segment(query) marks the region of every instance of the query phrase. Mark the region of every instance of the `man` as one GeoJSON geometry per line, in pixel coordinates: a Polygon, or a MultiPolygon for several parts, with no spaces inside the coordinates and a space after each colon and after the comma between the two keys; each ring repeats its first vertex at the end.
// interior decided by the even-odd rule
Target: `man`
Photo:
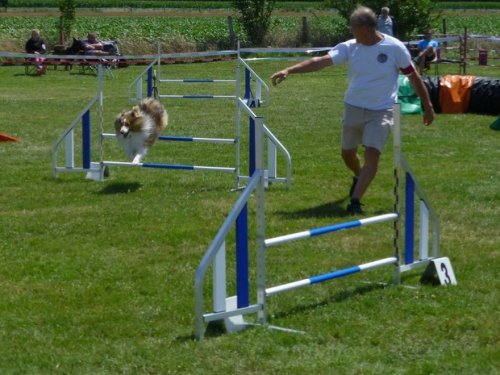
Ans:
{"type": "Polygon", "coordinates": [[[388,35],[393,36],[395,35],[396,25],[396,21],[395,23],[394,17],[390,16],[390,9],[387,7],[382,7],[381,9],[381,13],[377,18],[377,30],[383,33],[388,35]]]}
{"type": "Polygon", "coordinates": [[[84,53],[87,55],[109,55],[109,53],[103,49],[104,47],[103,43],[102,43],[96,39],[96,34],[94,33],[88,33],[87,38],[87,39],[82,41],[83,43],[84,53]]]}
{"type": "Polygon", "coordinates": [[[430,63],[435,60],[437,56],[438,42],[432,39],[432,30],[429,29],[424,31],[422,40],[420,40],[417,46],[419,53],[415,61],[418,67],[419,73],[421,74],[429,67],[430,63]]]}
{"type": "Polygon", "coordinates": [[[350,16],[350,25],[354,38],[337,45],[324,56],[312,58],[274,73],[271,78],[273,85],[277,85],[291,74],[313,72],[337,64],[347,63],[349,83],[344,99],[345,105],[343,120],[342,143],[342,157],[345,164],[354,174],[353,180],[349,194],[351,199],[346,210],[351,214],[363,214],[361,199],[376,174],[380,156],[387,141],[393,121],[393,106],[396,100],[399,74],[401,72],[406,75],[420,98],[424,109],[423,120],[425,126],[431,124],[434,118],[434,111],[426,87],[413,66],[409,52],[403,44],[395,38],[376,31],[377,19],[373,11],[365,7],[358,7],[350,16]],[[362,166],[357,150],[359,145],[364,145],[364,163],[362,166]]]}

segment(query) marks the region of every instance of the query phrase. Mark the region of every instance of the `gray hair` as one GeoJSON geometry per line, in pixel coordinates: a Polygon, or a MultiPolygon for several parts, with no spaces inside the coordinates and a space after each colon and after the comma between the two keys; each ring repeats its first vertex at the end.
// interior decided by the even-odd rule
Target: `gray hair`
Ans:
{"type": "Polygon", "coordinates": [[[353,12],[350,17],[350,24],[353,26],[366,26],[376,28],[377,24],[377,18],[375,13],[369,8],[362,6],[358,6],[353,12]]]}

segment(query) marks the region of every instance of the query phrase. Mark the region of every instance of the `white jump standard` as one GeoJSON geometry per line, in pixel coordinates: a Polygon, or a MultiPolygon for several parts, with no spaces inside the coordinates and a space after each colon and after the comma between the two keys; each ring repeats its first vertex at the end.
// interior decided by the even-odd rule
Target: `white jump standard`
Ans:
{"type": "Polygon", "coordinates": [[[396,106],[394,120],[394,212],[390,213],[269,238],[265,238],[266,229],[263,157],[263,119],[255,119],[256,168],[246,189],[244,190],[203,257],[196,271],[195,278],[195,337],[199,340],[204,338],[205,323],[216,321],[223,322],[228,332],[237,331],[256,324],[267,325],[266,306],[267,298],[279,293],[332,280],[385,266],[391,266],[394,273],[394,285],[401,283],[401,273],[423,267],[427,267],[425,273],[437,271],[441,285],[457,284],[448,258],[439,258],[439,224],[437,216],[411,170],[401,150],[400,137],[400,117],[399,106],[396,106]],[[271,247],[294,241],[368,225],[379,224],[390,221],[394,223],[393,255],[384,258],[271,287],[266,286],[266,254],[271,247]],[[255,194],[256,212],[256,250],[255,277],[256,301],[252,303],[250,298],[248,248],[247,202],[255,194]],[[233,227],[236,231],[236,296],[226,297],[226,266],[225,262],[226,238],[233,227]],[[212,289],[212,297],[213,311],[205,312],[203,281],[210,266],[213,270],[212,289]],[[415,256],[414,241],[415,196],[420,202],[419,208],[420,220],[419,254],[415,256]],[[246,322],[242,316],[257,313],[257,319],[255,323],[246,322]],[[404,200],[400,198],[403,188],[405,183],[404,200]],[[427,245],[432,240],[432,251],[427,245]],[[399,229],[404,223],[404,232],[399,229]],[[405,178],[399,178],[403,171],[405,178]],[[437,263],[442,270],[436,270],[437,263]]]}

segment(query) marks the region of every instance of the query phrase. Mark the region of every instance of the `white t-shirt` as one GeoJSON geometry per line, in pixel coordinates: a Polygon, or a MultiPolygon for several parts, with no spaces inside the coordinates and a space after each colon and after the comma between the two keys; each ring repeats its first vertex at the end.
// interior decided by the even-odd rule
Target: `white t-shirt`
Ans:
{"type": "Polygon", "coordinates": [[[349,87],[345,93],[344,101],[351,105],[372,110],[379,110],[392,108],[397,98],[398,84],[398,79],[400,72],[413,72],[411,58],[409,52],[402,42],[395,38],[387,35],[383,35],[384,39],[375,45],[369,46],[358,43],[353,39],[336,45],[329,53],[333,63],[337,64],[348,63],[349,87]]]}
{"type": "Polygon", "coordinates": [[[393,22],[391,17],[389,16],[385,18],[380,15],[377,19],[377,30],[383,33],[388,35],[393,36],[393,22]]]}

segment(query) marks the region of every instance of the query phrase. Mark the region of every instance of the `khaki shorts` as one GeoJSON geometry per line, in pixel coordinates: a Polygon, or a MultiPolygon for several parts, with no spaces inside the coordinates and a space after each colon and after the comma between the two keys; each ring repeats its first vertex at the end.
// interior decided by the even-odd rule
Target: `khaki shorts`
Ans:
{"type": "Polygon", "coordinates": [[[352,149],[356,148],[361,144],[367,147],[372,147],[382,152],[390,134],[391,128],[393,124],[393,109],[379,110],[370,110],[357,107],[345,103],[343,118],[342,141],[342,149],[352,149]]]}

